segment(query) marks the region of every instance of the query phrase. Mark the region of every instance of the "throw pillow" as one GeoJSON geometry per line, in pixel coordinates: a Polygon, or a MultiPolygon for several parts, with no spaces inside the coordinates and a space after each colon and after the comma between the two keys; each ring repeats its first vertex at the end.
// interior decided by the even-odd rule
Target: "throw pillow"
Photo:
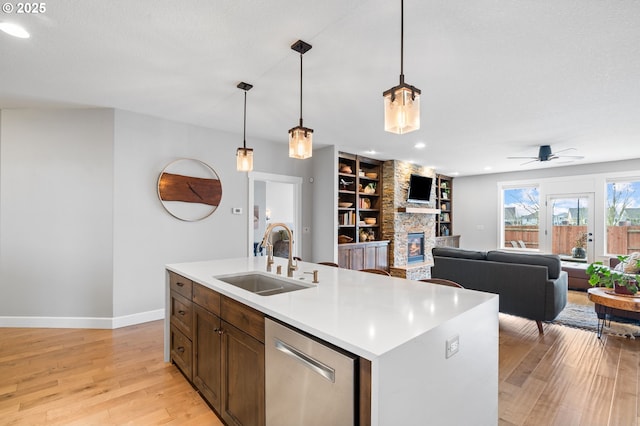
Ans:
{"type": "Polygon", "coordinates": [[[640,252],[635,252],[631,254],[630,254],[628,259],[624,266],[624,272],[627,273],[632,274],[636,274],[640,272],[640,270],[637,265],[638,261],[639,259],[640,261],[640,252]]]}

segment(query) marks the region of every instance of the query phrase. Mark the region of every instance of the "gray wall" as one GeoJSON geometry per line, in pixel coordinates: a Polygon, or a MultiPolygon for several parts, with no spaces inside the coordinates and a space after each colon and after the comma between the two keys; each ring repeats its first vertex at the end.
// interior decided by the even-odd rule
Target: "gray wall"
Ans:
{"type": "Polygon", "coordinates": [[[314,210],[312,233],[313,237],[312,242],[313,246],[312,251],[313,255],[311,260],[315,262],[326,261],[337,262],[337,187],[337,150],[335,146],[329,146],[314,151],[313,160],[313,202],[314,210]]]}
{"type": "MultiPolygon", "coordinates": [[[[248,205],[247,174],[235,171],[235,149],[241,145],[241,136],[117,110],[103,109],[71,109],[67,110],[2,110],[0,115],[0,325],[23,325],[101,327],[125,325],[157,318],[164,308],[164,264],[247,255],[247,214],[253,214],[248,205]],[[169,215],[158,200],[156,190],[159,172],[171,161],[182,157],[199,159],[214,168],[222,180],[223,192],[221,204],[211,216],[199,222],[182,222],[169,215]],[[232,215],[231,207],[243,207],[243,215],[232,215]]],[[[262,141],[250,141],[255,151],[255,171],[305,177],[303,200],[303,227],[312,223],[311,195],[308,180],[312,169],[311,162],[289,159],[286,145],[262,141]]],[[[303,242],[303,253],[310,257],[311,241],[303,242]]]]}
{"type": "Polygon", "coordinates": [[[112,292],[113,270],[113,169],[113,110],[93,110],[1,111],[0,122],[0,289],[0,316],[77,317],[110,317],[113,310],[112,292]]]}
{"type": "MultiPolygon", "coordinates": [[[[537,182],[542,184],[541,202],[545,193],[558,192],[587,191],[596,193],[595,205],[603,205],[604,184],[607,177],[626,176],[635,176],[640,179],[640,158],[626,161],[538,169],[526,171],[455,178],[453,183],[454,193],[454,210],[453,214],[455,234],[461,235],[460,247],[481,250],[490,250],[498,248],[500,207],[498,186],[499,182],[522,181],[537,182]]],[[[604,255],[603,239],[597,239],[595,248],[597,256],[604,255]]]]}

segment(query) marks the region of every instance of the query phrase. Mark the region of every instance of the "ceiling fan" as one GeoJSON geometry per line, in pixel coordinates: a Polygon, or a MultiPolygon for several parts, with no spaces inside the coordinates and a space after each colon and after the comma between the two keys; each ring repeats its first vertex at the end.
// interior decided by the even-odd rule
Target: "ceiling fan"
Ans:
{"type": "Polygon", "coordinates": [[[531,160],[521,164],[522,165],[537,161],[544,162],[560,158],[565,158],[573,160],[579,159],[583,159],[583,156],[571,155],[557,155],[560,153],[568,151],[575,150],[575,148],[569,148],[558,151],[555,153],[552,152],[550,145],[542,145],[539,147],[538,156],[536,157],[506,157],[509,159],[527,159],[531,160]]]}

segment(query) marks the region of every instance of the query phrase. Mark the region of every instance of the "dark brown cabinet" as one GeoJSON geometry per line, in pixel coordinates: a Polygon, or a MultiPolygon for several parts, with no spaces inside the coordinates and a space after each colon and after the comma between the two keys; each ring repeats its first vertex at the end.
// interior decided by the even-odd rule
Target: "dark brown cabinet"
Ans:
{"type": "Polygon", "coordinates": [[[192,330],[193,318],[193,305],[191,300],[192,282],[176,274],[170,273],[170,341],[170,355],[172,360],[189,380],[192,380],[193,346],[192,342],[193,336],[192,330]]]}
{"type": "Polygon", "coordinates": [[[171,359],[190,381],[192,377],[192,358],[193,348],[191,339],[175,327],[175,325],[171,324],[170,329],[170,351],[171,359]]]}
{"type": "Polygon", "coordinates": [[[264,344],[229,323],[223,322],[223,330],[222,369],[224,375],[222,383],[223,407],[221,415],[228,425],[265,425],[265,371],[264,344]]]}
{"type": "Polygon", "coordinates": [[[228,425],[254,425],[261,426],[265,424],[264,385],[264,314],[169,271],[171,291],[170,334],[170,355],[172,360],[228,425]]]}
{"type": "Polygon", "coordinates": [[[221,412],[221,386],[222,333],[221,321],[219,317],[201,307],[196,305],[194,311],[194,331],[196,347],[193,364],[193,383],[216,411],[221,412]]]}

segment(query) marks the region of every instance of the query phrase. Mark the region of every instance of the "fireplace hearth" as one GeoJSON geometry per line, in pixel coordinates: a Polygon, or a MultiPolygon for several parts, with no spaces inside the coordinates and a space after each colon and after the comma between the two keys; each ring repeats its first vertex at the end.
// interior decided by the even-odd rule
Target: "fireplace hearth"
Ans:
{"type": "Polygon", "coordinates": [[[407,255],[407,263],[425,262],[424,244],[424,240],[425,236],[424,233],[409,233],[407,239],[408,246],[407,255]]]}

